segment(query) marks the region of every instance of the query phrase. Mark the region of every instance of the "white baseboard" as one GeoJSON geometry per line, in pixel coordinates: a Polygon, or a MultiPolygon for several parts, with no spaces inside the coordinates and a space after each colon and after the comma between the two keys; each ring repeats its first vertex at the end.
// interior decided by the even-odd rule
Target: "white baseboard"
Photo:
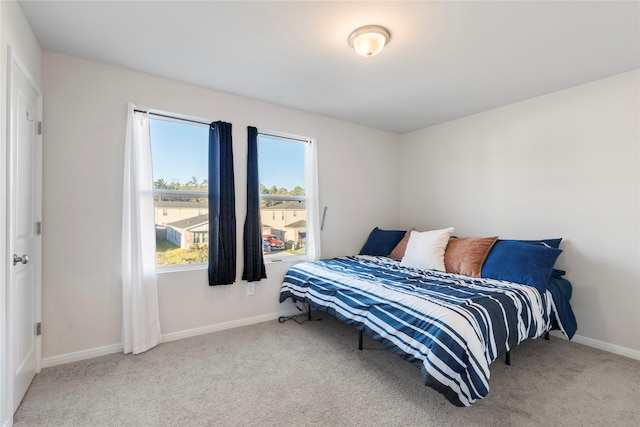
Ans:
{"type": "MultiPolygon", "coordinates": [[[[287,314],[278,312],[217,324],[161,335],[161,342],[167,342],[223,330],[259,323],[276,319],[279,317],[287,314]]],[[[123,351],[123,344],[121,343],[111,345],[45,358],[41,359],[41,367],[45,368],[92,358],[118,353],[123,351]]]]}
{"type": "MultiPolygon", "coordinates": [[[[281,316],[286,316],[300,313],[294,311],[290,314],[278,312],[217,324],[176,332],[161,335],[161,342],[168,342],[223,330],[259,323],[276,319],[281,316]]],[[[123,348],[122,343],[110,345],[41,359],[41,365],[43,369],[49,367],[107,355],[122,352],[123,348]]],[[[634,359],[640,361],[640,351],[635,350],[612,344],[579,335],[575,335],[571,341],[577,343],[634,359]]],[[[566,339],[565,335],[557,331],[551,331],[552,336],[566,339]]]]}
{"type": "Polygon", "coordinates": [[[640,351],[635,350],[620,346],[604,342],[590,338],[578,335],[575,335],[572,339],[572,341],[616,354],[631,358],[636,360],[640,360],[640,351]]]}
{"type": "Polygon", "coordinates": [[[164,334],[161,337],[161,342],[168,342],[191,337],[238,327],[259,323],[276,319],[284,314],[281,313],[271,313],[263,315],[227,322],[187,330],[164,334]]]}
{"type": "Polygon", "coordinates": [[[102,356],[116,353],[124,351],[121,343],[106,346],[59,355],[41,359],[41,364],[42,368],[45,368],[54,366],[78,361],[102,356]]]}
{"type": "MultiPolygon", "coordinates": [[[[571,341],[591,347],[637,360],[640,360],[640,351],[635,350],[586,337],[579,335],[574,335],[571,341]]],[[[558,331],[553,331],[549,333],[555,337],[566,339],[568,338],[562,333],[558,331]]]]}

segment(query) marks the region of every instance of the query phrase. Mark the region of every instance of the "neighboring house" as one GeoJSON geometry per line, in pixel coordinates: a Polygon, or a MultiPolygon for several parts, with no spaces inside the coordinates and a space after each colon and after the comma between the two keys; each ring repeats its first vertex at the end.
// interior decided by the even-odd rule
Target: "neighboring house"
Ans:
{"type": "Polygon", "coordinates": [[[155,225],[165,225],[181,220],[207,214],[208,212],[208,204],[200,202],[174,202],[160,201],[155,203],[155,225]]]}
{"type": "Polygon", "coordinates": [[[261,208],[261,216],[263,223],[263,234],[274,234],[286,242],[294,241],[298,246],[304,244],[306,239],[306,203],[303,201],[289,201],[275,205],[261,208]],[[264,225],[267,221],[269,225],[264,225]]]}
{"type": "Polygon", "coordinates": [[[196,245],[208,244],[208,233],[209,229],[208,218],[208,213],[206,214],[181,220],[166,225],[166,239],[181,248],[186,250],[190,249],[196,245]]]}
{"type": "Polygon", "coordinates": [[[295,245],[299,245],[306,246],[306,239],[307,229],[306,231],[307,224],[306,220],[299,220],[295,222],[284,226],[288,233],[293,233],[293,241],[297,244],[295,245]]]}
{"type": "MultiPolygon", "coordinates": [[[[179,203],[157,202],[155,207],[156,229],[156,237],[160,240],[167,240],[185,250],[190,249],[197,244],[208,244],[208,218],[207,205],[203,203],[179,203]],[[170,218],[175,220],[171,221],[162,221],[170,218]]],[[[299,246],[306,244],[306,207],[305,202],[289,201],[261,209],[261,218],[270,222],[262,225],[262,234],[274,234],[281,240],[285,242],[292,242],[299,246]]]]}

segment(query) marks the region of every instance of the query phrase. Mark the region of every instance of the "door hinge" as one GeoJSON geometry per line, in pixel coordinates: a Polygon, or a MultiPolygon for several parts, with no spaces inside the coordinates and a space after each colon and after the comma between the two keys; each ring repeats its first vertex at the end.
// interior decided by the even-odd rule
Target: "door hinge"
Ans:
{"type": "Polygon", "coordinates": [[[42,223],[43,222],[40,221],[36,222],[36,233],[37,235],[41,235],[42,233],[42,223]]]}
{"type": "Polygon", "coordinates": [[[42,125],[43,127],[42,121],[38,121],[36,125],[36,131],[37,135],[42,135],[43,130],[42,129],[42,125]]]}
{"type": "Polygon", "coordinates": [[[36,326],[35,328],[36,336],[40,336],[41,334],[41,322],[37,322],[35,326],[36,326]]]}

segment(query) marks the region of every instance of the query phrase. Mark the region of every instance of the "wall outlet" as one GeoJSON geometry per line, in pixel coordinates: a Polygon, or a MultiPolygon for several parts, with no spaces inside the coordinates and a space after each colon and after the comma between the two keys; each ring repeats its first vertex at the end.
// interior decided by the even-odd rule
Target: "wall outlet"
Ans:
{"type": "Polygon", "coordinates": [[[254,295],[255,293],[255,284],[253,283],[248,283],[247,286],[246,291],[247,295],[254,295]]]}

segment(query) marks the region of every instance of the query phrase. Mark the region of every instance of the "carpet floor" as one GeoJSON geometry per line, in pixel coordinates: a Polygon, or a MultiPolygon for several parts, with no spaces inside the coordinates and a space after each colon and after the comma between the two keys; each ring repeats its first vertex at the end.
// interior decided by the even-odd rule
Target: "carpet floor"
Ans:
{"type": "Polygon", "coordinates": [[[454,407],[440,394],[422,384],[419,370],[365,336],[363,352],[357,349],[358,332],[328,315],[313,312],[323,320],[300,325],[291,320],[282,324],[272,321],[162,344],[139,356],[116,354],[44,369],[37,375],[15,415],[14,426],[403,426],[640,426],[640,362],[557,338],[528,340],[513,350],[511,367],[498,360],[491,365],[490,393],[488,397],[467,408],[454,407]]]}

